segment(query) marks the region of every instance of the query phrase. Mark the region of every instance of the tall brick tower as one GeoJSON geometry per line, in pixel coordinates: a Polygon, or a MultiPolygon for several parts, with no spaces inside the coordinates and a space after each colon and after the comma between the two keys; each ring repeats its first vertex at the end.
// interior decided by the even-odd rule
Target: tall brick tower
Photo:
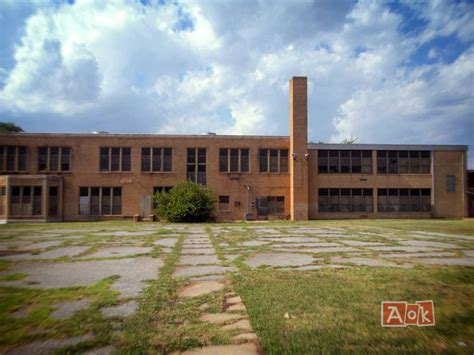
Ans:
{"type": "Polygon", "coordinates": [[[290,81],[289,85],[290,103],[290,195],[290,204],[291,220],[308,220],[308,164],[307,119],[307,77],[293,77],[290,81]]]}

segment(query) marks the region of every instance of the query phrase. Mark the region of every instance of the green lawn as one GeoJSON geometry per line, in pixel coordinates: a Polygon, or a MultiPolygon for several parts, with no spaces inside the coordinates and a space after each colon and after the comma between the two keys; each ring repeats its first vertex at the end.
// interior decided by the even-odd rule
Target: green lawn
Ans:
{"type": "Polygon", "coordinates": [[[418,268],[414,269],[374,268],[363,267],[343,270],[328,270],[313,272],[299,272],[267,270],[246,271],[233,277],[236,289],[246,305],[253,325],[268,354],[294,354],[351,352],[362,353],[438,353],[442,352],[457,353],[471,352],[474,348],[474,309],[473,305],[474,285],[474,270],[469,268],[418,268]],[[432,327],[383,328],[380,324],[380,302],[386,300],[405,300],[410,302],[427,299],[434,300],[437,325],[432,327]],[[461,348],[457,342],[463,342],[467,345],[461,348]],[[291,319],[284,318],[287,312],[291,319]]]}

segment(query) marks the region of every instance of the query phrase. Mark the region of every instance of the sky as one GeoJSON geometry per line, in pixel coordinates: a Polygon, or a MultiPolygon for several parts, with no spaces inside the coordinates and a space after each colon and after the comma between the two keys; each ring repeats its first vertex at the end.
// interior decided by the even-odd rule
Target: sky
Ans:
{"type": "Polygon", "coordinates": [[[28,132],[86,132],[184,134],[193,133],[288,135],[289,127],[288,81],[293,76],[308,76],[308,98],[309,140],[316,142],[340,142],[345,139],[356,138],[358,143],[440,144],[470,144],[469,166],[474,167],[474,1],[430,1],[274,0],[213,1],[194,0],[86,0],[52,1],[0,0],[0,121],[13,121],[28,132]]]}

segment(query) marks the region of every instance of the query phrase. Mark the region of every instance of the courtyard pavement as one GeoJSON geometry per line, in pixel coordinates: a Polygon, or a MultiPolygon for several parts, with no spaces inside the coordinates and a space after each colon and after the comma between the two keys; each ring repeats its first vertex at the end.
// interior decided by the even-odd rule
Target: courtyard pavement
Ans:
{"type": "MultiPolygon", "coordinates": [[[[212,353],[227,354],[256,354],[260,351],[258,339],[251,327],[244,304],[232,288],[228,275],[244,268],[268,267],[306,272],[327,268],[378,267],[410,268],[419,265],[474,266],[474,236],[419,231],[379,230],[371,232],[343,228],[290,226],[268,227],[264,224],[199,226],[195,225],[176,225],[142,224],[130,225],[129,231],[115,226],[104,227],[97,223],[97,228],[60,229],[56,226],[41,226],[38,230],[17,228],[0,230],[0,260],[8,261],[8,270],[0,272],[0,277],[22,272],[24,277],[18,280],[0,281],[0,287],[39,288],[44,289],[91,285],[105,278],[116,277],[111,287],[118,292],[124,303],[113,307],[105,307],[100,310],[103,317],[131,317],[137,309],[140,295],[150,281],[157,279],[165,259],[180,238],[184,236],[177,265],[172,273],[173,278],[186,281],[177,292],[179,297],[188,298],[225,290],[222,308],[219,313],[207,312],[206,305],[200,305],[202,321],[220,325],[223,332],[233,331],[235,345],[213,346],[189,351],[185,354],[212,353]]],[[[11,350],[7,353],[29,353],[36,349],[52,351],[68,345],[90,341],[95,335],[86,333],[83,337],[28,343],[11,350]]],[[[71,317],[77,312],[90,306],[90,300],[56,303],[50,317],[60,319],[71,317]]],[[[11,317],[28,317],[29,309],[18,309],[11,317]]],[[[104,354],[115,350],[112,344],[97,350],[104,354]]]]}

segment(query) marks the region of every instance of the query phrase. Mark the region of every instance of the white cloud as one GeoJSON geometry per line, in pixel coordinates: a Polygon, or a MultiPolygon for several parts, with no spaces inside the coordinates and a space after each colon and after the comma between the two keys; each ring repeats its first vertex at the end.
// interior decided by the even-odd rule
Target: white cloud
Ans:
{"type": "Polygon", "coordinates": [[[15,66],[5,75],[0,67],[4,87],[0,94],[0,114],[27,115],[30,126],[45,130],[79,127],[84,130],[100,129],[121,132],[151,131],[165,133],[201,133],[209,131],[240,134],[288,134],[288,80],[294,75],[307,75],[309,82],[310,139],[339,141],[352,135],[366,141],[445,143],[467,143],[467,133],[472,132],[472,49],[452,64],[442,63],[443,49],[430,49],[428,57],[438,61],[434,64],[412,63],[412,56],[422,44],[440,36],[455,35],[473,48],[472,4],[433,1],[427,4],[407,2],[407,6],[428,22],[424,30],[408,35],[399,31],[404,19],[403,14],[390,11],[384,2],[362,0],[355,4],[350,1],[284,2],[227,2],[185,0],[145,6],[137,1],[116,0],[106,1],[80,0],[71,5],[43,7],[27,20],[25,31],[15,51],[15,66]],[[59,124],[48,128],[36,122],[49,115],[59,124]]]}

